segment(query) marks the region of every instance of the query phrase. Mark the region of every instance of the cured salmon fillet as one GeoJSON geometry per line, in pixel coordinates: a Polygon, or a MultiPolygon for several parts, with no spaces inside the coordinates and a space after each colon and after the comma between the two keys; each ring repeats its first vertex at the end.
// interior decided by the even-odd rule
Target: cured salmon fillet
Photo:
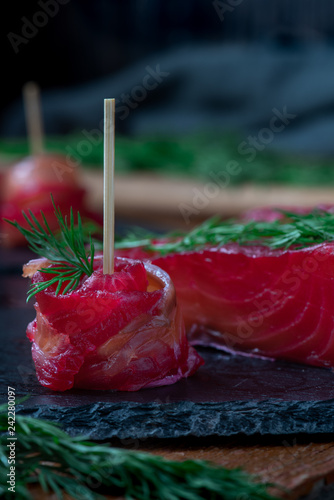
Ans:
{"type": "MultiPolygon", "coordinates": [[[[171,384],[194,373],[203,361],[186,339],[185,330],[180,310],[176,303],[174,287],[167,273],[148,262],[144,263],[127,259],[115,258],[115,274],[105,276],[102,271],[102,257],[96,257],[94,261],[94,272],[90,277],[85,276],[74,291],[60,295],[55,295],[55,287],[49,287],[36,295],[36,319],[28,325],[27,334],[32,343],[32,354],[40,384],[57,391],[63,391],[73,387],[89,389],[135,391],[144,387],[151,387],[171,384]]],[[[47,259],[37,259],[24,266],[24,275],[31,277],[33,283],[44,282],[50,276],[38,270],[48,265],[47,259]]]]}
{"type": "Polygon", "coordinates": [[[232,243],[219,247],[207,247],[201,250],[185,251],[164,256],[144,252],[140,249],[119,250],[117,254],[147,258],[167,272],[173,281],[185,321],[188,338],[193,345],[200,344],[245,354],[284,359],[307,364],[326,367],[334,367],[334,243],[324,243],[296,250],[279,250],[261,246],[241,246],[232,243]]]}

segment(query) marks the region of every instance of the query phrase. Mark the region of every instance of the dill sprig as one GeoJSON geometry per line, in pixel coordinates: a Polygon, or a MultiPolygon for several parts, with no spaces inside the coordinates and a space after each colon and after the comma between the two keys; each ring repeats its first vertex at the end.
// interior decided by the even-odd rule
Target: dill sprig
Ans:
{"type": "Polygon", "coordinates": [[[5,220],[19,230],[25,237],[29,244],[29,248],[40,257],[44,257],[48,259],[52,267],[41,268],[39,271],[52,275],[49,280],[33,284],[28,292],[27,302],[32,296],[57,283],[56,296],[61,292],[63,294],[76,288],[83,274],[90,276],[93,272],[94,248],[91,236],[88,237],[89,245],[89,249],[87,250],[80,213],[77,214],[77,225],[75,225],[73,211],[71,207],[70,212],[70,220],[68,224],[67,216],[63,216],[59,207],[56,207],[52,196],[51,196],[54,212],[60,229],[53,235],[43,211],[40,212],[43,223],[42,225],[30,209],[27,215],[23,210],[22,213],[30,229],[25,228],[15,221],[5,220]]]}
{"type": "MultiPolygon", "coordinates": [[[[182,462],[177,462],[147,453],[115,448],[107,444],[99,445],[79,437],[71,437],[56,425],[45,420],[22,416],[17,414],[15,428],[15,500],[33,500],[29,492],[29,485],[39,484],[46,493],[54,492],[58,499],[63,499],[65,493],[74,498],[85,500],[103,500],[102,493],[124,495],[127,499],[146,500],[201,500],[208,497],[214,500],[236,500],[242,498],[250,498],[254,500],[274,500],[275,498],[267,492],[267,488],[274,485],[257,482],[255,477],[249,475],[240,469],[228,469],[200,460],[189,460],[182,462]]],[[[9,471],[8,458],[10,438],[7,433],[8,422],[5,404],[0,409],[0,482],[0,498],[13,499],[13,493],[8,490],[7,475],[9,471]]]]}
{"type": "Polygon", "coordinates": [[[242,221],[234,219],[222,220],[218,217],[214,217],[206,221],[186,234],[170,234],[163,237],[157,237],[153,240],[151,236],[146,238],[142,235],[136,240],[133,234],[116,243],[116,247],[120,249],[142,247],[147,250],[165,254],[204,248],[206,246],[220,246],[230,243],[236,243],[240,245],[263,245],[275,249],[287,249],[291,247],[297,249],[326,242],[334,241],[334,214],[317,209],[307,214],[298,214],[291,212],[279,211],[285,216],[281,219],[270,221],[260,221],[252,220],[242,221]]]}

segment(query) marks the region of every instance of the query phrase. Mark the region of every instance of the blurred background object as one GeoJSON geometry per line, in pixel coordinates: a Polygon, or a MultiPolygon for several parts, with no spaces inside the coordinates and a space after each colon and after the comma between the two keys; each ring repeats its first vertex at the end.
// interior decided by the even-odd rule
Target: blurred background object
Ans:
{"type": "Polygon", "coordinates": [[[263,127],[267,127],[275,108],[297,116],[287,129],[276,135],[268,146],[296,152],[333,153],[332,132],[334,128],[333,99],[334,67],[331,63],[334,55],[332,18],[334,7],[332,0],[243,0],[191,0],[183,1],[133,0],[128,2],[100,0],[94,2],[73,0],[40,0],[36,2],[19,2],[6,6],[5,30],[6,38],[3,65],[6,70],[1,99],[1,136],[18,136],[26,134],[20,93],[23,85],[29,79],[37,81],[42,89],[46,133],[56,135],[98,127],[102,117],[101,100],[109,94],[118,98],[118,130],[125,134],[182,133],[205,130],[234,131],[241,133],[256,133],[263,127]]]}
{"type": "MultiPolygon", "coordinates": [[[[185,198],[195,217],[203,217],[220,207],[222,214],[239,213],[230,198],[240,197],[240,207],[245,208],[268,202],[268,191],[232,191],[233,186],[246,185],[328,187],[334,184],[333,154],[334,150],[334,65],[333,25],[334,3],[330,0],[187,0],[181,2],[156,0],[95,0],[38,0],[7,5],[3,23],[3,65],[5,69],[0,100],[0,154],[3,161],[11,161],[28,153],[21,88],[29,80],[35,80],[41,88],[46,150],[61,152],[71,167],[102,165],[103,98],[116,97],[117,142],[116,163],[118,173],[129,174],[145,171],[158,178],[156,187],[150,184],[150,192],[137,191],[134,203],[154,198],[151,193],[161,187],[159,175],[169,175],[171,179],[195,179],[219,186],[219,194],[205,197],[210,203],[197,209],[193,198],[206,187],[186,181],[180,199],[169,195],[173,190],[170,184],[156,202],[169,198],[175,212],[180,213],[179,205],[185,198]]],[[[292,198],[330,203],[333,191],[300,193],[284,190],[271,197],[273,203],[292,203],[292,198]]],[[[88,194],[97,208],[101,202],[100,183],[88,176],[85,187],[96,186],[88,194]]],[[[130,198],[126,199],[122,190],[121,204],[134,211],[130,198]]],[[[138,178],[129,176],[129,184],[134,183],[144,189],[138,178]]]]}

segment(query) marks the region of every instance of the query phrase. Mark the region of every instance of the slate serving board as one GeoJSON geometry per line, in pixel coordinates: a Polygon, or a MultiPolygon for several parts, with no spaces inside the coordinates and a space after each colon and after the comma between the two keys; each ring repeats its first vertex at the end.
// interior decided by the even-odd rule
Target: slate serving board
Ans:
{"type": "Polygon", "coordinates": [[[84,434],[95,441],[116,437],[122,439],[144,439],[150,437],[169,438],[183,436],[208,436],[213,435],[228,436],[242,433],[248,435],[259,434],[263,435],[333,433],[334,429],[334,373],[330,370],[282,362],[228,355],[211,349],[200,349],[206,364],[192,377],[170,386],[143,390],[134,393],[73,390],[63,393],[53,392],[39,385],[31,358],[29,340],[24,336],[27,323],[35,316],[32,302],[27,305],[25,299],[28,282],[21,278],[17,261],[22,262],[22,252],[17,254],[17,260],[2,250],[0,256],[2,263],[7,259],[8,265],[0,267],[0,326],[1,330],[0,375],[0,392],[1,402],[6,402],[7,386],[15,387],[17,399],[30,394],[30,398],[17,406],[18,413],[57,421],[71,434],[84,434]]]}

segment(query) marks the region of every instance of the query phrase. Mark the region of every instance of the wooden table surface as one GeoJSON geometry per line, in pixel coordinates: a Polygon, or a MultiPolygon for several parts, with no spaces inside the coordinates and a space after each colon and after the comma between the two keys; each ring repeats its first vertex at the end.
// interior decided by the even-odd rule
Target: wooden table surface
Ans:
{"type": "MultiPolygon", "coordinates": [[[[169,459],[181,461],[188,459],[196,459],[207,460],[229,468],[242,467],[248,472],[257,476],[261,481],[274,483],[290,492],[286,492],[276,489],[269,490],[280,498],[288,500],[295,500],[308,493],[316,486],[334,483],[334,442],[330,441],[324,437],[304,437],[296,436],[284,438],[249,438],[245,437],[236,439],[215,437],[202,439],[180,438],[163,442],[159,440],[140,441],[136,440],[127,442],[127,448],[148,452],[163,456],[169,459]]],[[[55,495],[45,494],[39,487],[35,487],[30,490],[36,500],[49,499],[56,499],[55,495]]],[[[117,497],[108,496],[109,500],[117,497]]]]}

